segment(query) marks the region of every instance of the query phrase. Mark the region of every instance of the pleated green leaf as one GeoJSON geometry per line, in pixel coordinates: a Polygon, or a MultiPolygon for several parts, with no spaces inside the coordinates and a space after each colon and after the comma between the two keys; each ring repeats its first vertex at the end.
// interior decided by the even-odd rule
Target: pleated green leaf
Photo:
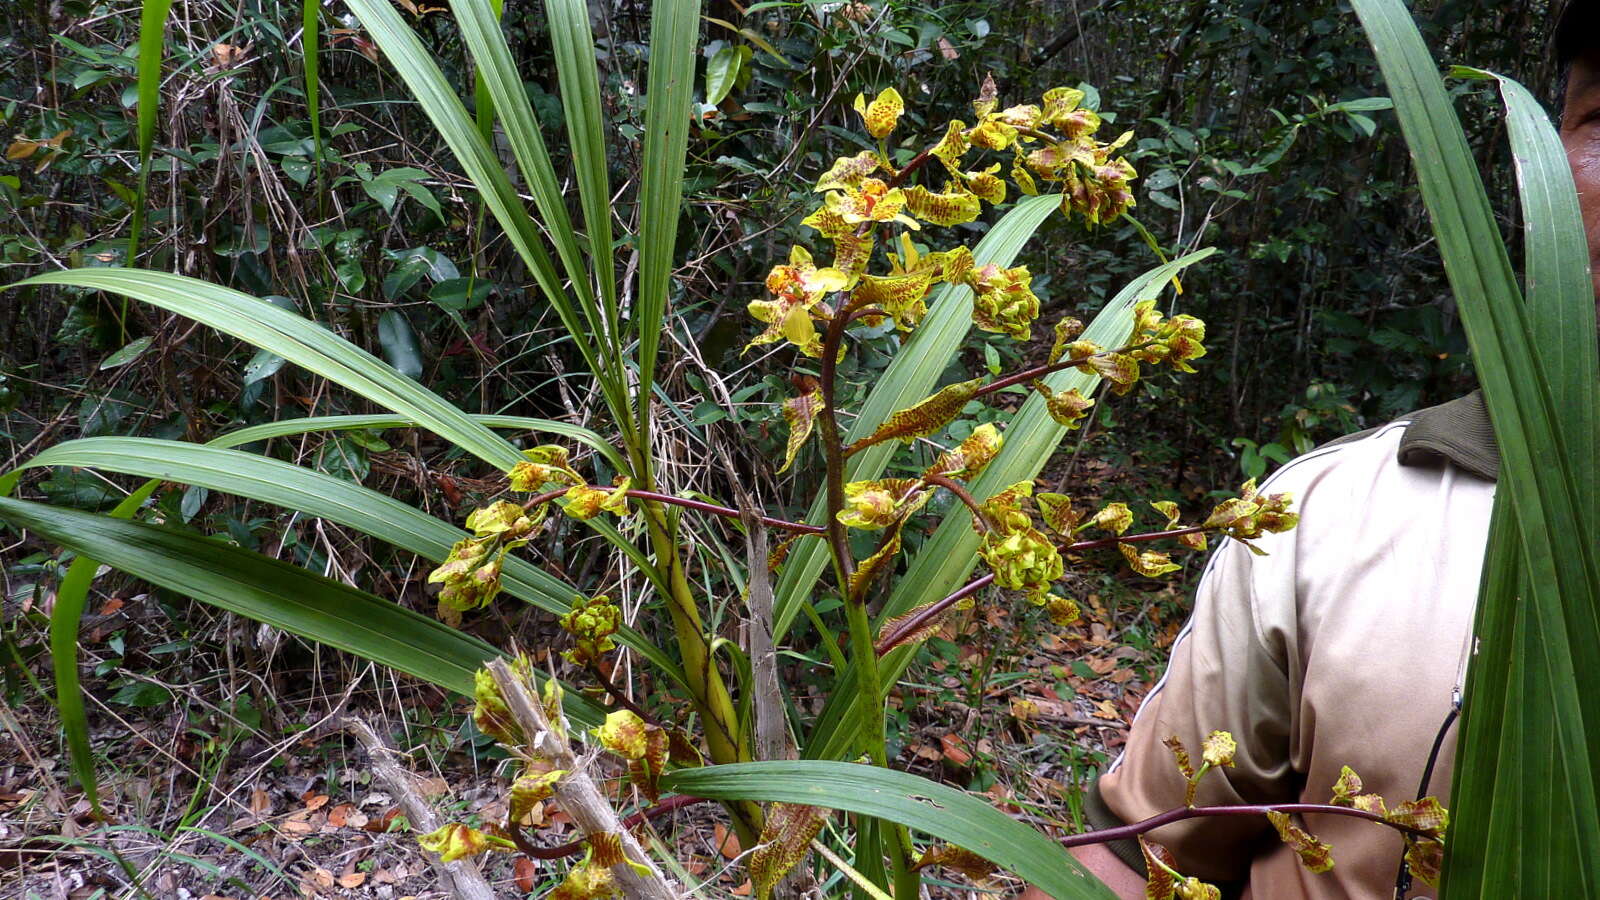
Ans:
{"type": "MultiPolygon", "coordinates": [[[[647,71],[645,132],[638,222],[635,236],[641,259],[634,323],[639,343],[639,397],[651,397],[655,364],[669,299],[671,275],[675,258],[690,116],[701,3],[697,0],[657,0],[652,5],[649,66],[647,71]]],[[[639,433],[648,434],[649,402],[641,400],[639,407],[639,433]]]]}
{"type": "MultiPolygon", "coordinates": [[[[182,442],[144,438],[98,437],[65,442],[48,448],[0,480],[0,496],[6,495],[22,469],[52,466],[83,467],[193,485],[245,497],[335,522],[436,562],[444,560],[455,542],[470,537],[469,533],[388,496],[349,481],[273,459],[242,452],[182,442]]],[[[578,589],[511,554],[503,565],[504,590],[557,616],[567,613],[578,589]]],[[[633,630],[625,627],[617,637],[671,677],[682,680],[674,660],[633,630]]]]}
{"type": "Polygon", "coordinates": [[[304,90],[315,155],[315,167],[318,174],[318,183],[321,184],[324,161],[324,141],[320,115],[320,95],[319,62],[320,35],[319,24],[320,0],[302,0],[302,32],[301,41],[304,90]]]}
{"type": "Polygon", "coordinates": [[[192,319],[282,357],[408,418],[503,471],[523,460],[520,451],[463,412],[373,356],[309,320],[241,292],[185,276],[161,272],[96,268],[47,273],[13,284],[7,290],[26,285],[49,284],[96,289],[131,297],[192,319]]]}
{"type": "MultiPolygon", "coordinates": [[[[968,286],[943,286],[905,347],[895,357],[869,393],[846,437],[847,444],[865,437],[896,411],[910,406],[928,396],[971,327],[972,293],[968,286]]],[[[1060,197],[1047,195],[1022,200],[995,224],[973,250],[978,265],[992,262],[1009,267],[1036,230],[1060,204],[1060,197]]],[[[791,553],[775,586],[774,640],[781,640],[802,610],[829,558],[821,541],[801,541],[791,553]]],[[[846,463],[846,481],[862,481],[880,477],[897,447],[881,444],[854,455],[846,463]]],[[[826,515],[826,498],[818,496],[805,521],[822,522],[826,515]]]]}
{"type": "MultiPolygon", "coordinates": [[[[977,563],[978,538],[970,524],[970,513],[962,507],[953,509],[913,559],[881,609],[876,626],[921,604],[947,596],[967,581],[977,563]]],[[[1034,392],[1004,429],[1004,448],[969,488],[976,497],[986,498],[1019,481],[1036,477],[1068,431],[1049,416],[1044,398],[1034,392]]],[[[1120,346],[1131,333],[1134,305],[1155,297],[1183,270],[1215,253],[1208,248],[1154,268],[1134,279],[1091,321],[1083,336],[1104,346],[1120,346]]],[[[855,721],[858,692],[854,690],[855,668],[847,669],[825,706],[806,745],[805,754],[811,758],[834,759],[850,754],[856,736],[847,724],[855,721]]],[[[1088,396],[1099,382],[1099,376],[1067,369],[1045,377],[1052,390],[1076,389],[1088,396]]],[[[915,647],[902,647],[890,652],[878,662],[885,690],[890,687],[913,658],[915,647]]]]}
{"type": "Polygon", "coordinates": [[[609,163],[604,130],[604,108],[600,98],[596,56],[587,3],[582,0],[547,0],[545,5],[552,41],[571,155],[588,237],[589,254],[604,304],[604,319],[614,354],[620,358],[621,347],[618,335],[620,323],[612,248],[612,202],[608,173],[609,163]]]}
{"type": "MultiPolygon", "coordinates": [[[[499,652],[486,643],[421,614],[299,567],[192,533],[14,499],[0,498],[0,519],[149,582],[206,603],[372,661],[468,696],[473,690],[473,672],[499,652]]],[[[597,707],[580,697],[568,713],[583,724],[598,724],[605,716],[597,707]]]]}
{"type": "MultiPolygon", "coordinates": [[[[540,230],[526,210],[499,161],[434,60],[388,0],[350,0],[348,4],[428,116],[539,285],[592,372],[601,375],[607,368],[591,337],[604,331],[585,269],[578,260],[562,252],[563,241],[572,235],[571,224],[555,212],[561,206],[559,191],[549,192],[554,175],[546,182],[547,155],[542,168],[522,157],[532,147],[518,143],[538,136],[529,105],[507,51],[502,59],[485,51],[494,45],[505,48],[494,13],[483,0],[468,2],[457,10],[458,20],[504,127],[550,233],[564,259],[579,303],[568,297],[540,230]],[[525,117],[519,126],[513,117],[525,117]]],[[[600,384],[614,415],[623,416],[628,406],[611,378],[601,378],[600,384]]]]}
{"type": "MultiPolygon", "coordinates": [[[[88,593],[101,563],[89,556],[80,553],[72,562],[57,589],[55,604],[50,614],[49,640],[56,687],[57,709],[69,758],[69,766],[94,810],[100,811],[93,752],[89,739],[89,729],[78,669],[78,638],[82,616],[87,607],[88,593]]],[[[110,518],[129,519],[159,486],[159,482],[152,481],[131,493],[109,513],[110,518]]],[[[0,497],[5,497],[10,488],[0,484],[0,497]]]]}
{"type": "Polygon", "coordinates": [[[134,266],[146,218],[150,163],[159,108],[159,97],[166,25],[172,0],[145,0],[142,4],[137,71],[137,145],[139,164],[136,200],[133,206],[131,228],[125,264],[134,266]]]}
{"type": "Polygon", "coordinates": [[[1525,91],[1502,80],[1528,230],[1528,301],[1525,306],[1476,167],[1446,90],[1409,13],[1399,0],[1354,0],[1375,51],[1417,168],[1419,182],[1464,324],[1503,461],[1477,614],[1478,653],[1471,667],[1452,791],[1452,831],[1447,847],[1442,897],[1531,896],[1593,896],[1600,891],[1600,819],[1595,786],[1600,782],[1600,668],[1600,568],[1596,561],[1595,402],[1596,379],[1594,302],[1569,171],[1552,127],[1525,91]]]}
{"type": "Polygon", "coordinates": [[[999,811],[981,799],[954,788],[907,773],[862,764],[815,761],[775,761],[704,767],[673,772],[662,778],[663,789],[708,799],[774,801],[843,810],[900,824],[974,852],[1060,900],[1106,900],[1116,895],[1085,871],[1065,849],[1045,835],[999,811]]]}
{"type": "MultiPolygon", "coordinates": [[[[255,425],[227,433],[209,442],[210,446],[237,447],[259,441],[320,431],[420,427],[420,423],[413,419],[392,414],[365,414],[294,418],[255,425]]],[[[513,429],[554,434],[577,441],[599,452],[619,472],[626,468],[625,460],[617,449],[591,429],[554,420],[538,418],[491,414],[470,414],[471,419],[489,428],[513,429]]]]}

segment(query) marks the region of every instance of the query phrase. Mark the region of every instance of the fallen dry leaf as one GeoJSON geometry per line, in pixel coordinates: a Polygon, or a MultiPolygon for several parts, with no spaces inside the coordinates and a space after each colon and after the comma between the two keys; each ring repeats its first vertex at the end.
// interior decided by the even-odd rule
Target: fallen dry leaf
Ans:
{"type": "Polygon", "coordinates": [[[367,877],[367,873],[357,871],[341,875],[337,880],[338,885],[344,888],[353,889],[358,887],[366,881],[367,877]]]}
{"type": "Polygon", "coordinates": [[[536,884],[537,866],[534,861],[526,857],[517,857],[514,866],[514,878],[517,888],[524,893],[533,891],[536,884]]]}
{"type": "Polygon", "coordinates": [[[328,813],[327,825],[336,828],[346,827],[350,816],[356,810],[352,804],[346,803],[331,808],[328,813]]]}
{"type": "Polygon", "coordinates": [[[972,756],[970,752],[965,749],[965,740],[958,734],[951,732],[941,736],[941,743],[945,759],[958,766],[964,766],[971,762],[972,756]]]}
{"type": "Polygon", "coordinates": [[[719,852],[728,860],[732,860],[738,857],[742,851],[738,837],[722,823],[715,823],[714,828],[714,840],[719,852]]]}

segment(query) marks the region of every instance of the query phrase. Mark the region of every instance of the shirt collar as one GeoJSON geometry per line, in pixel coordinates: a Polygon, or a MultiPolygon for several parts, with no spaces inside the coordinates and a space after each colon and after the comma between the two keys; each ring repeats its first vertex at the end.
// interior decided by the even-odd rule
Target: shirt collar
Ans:
{"type": "Polygon", "coordinates": [[[1408,466],[1435,466],[1447,461],[1475,476],[1490,481],[1497,480],[1500,458],[1492,427],[1479,390],[1465,396],[1412,414],[1397,451],[1398,463],[1408,466]]]}

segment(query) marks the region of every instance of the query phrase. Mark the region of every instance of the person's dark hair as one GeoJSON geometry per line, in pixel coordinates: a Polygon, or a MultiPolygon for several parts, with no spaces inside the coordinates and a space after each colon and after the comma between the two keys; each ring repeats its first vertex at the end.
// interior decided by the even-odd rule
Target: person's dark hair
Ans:
{"type": "Polygon", "coordinates": [[[1586,37],[1590,44],[1600,44],[1600,0],[1567,0],[1556,25],[1554,41],[1555,58],[1564,72],[1577,56],[1586,49],[1583,43],[1586,37]]]}
{"type": "Polygon", "coordinates": [[[1560,112],[1566,95],[1572,64],[1580,54],[1600,40],[1600,0],[1558,0],[1561,6],[1552,38],[1551,48],[1557,67],[1556,92],[1554,96],[1554,108],[1560,112]]]}

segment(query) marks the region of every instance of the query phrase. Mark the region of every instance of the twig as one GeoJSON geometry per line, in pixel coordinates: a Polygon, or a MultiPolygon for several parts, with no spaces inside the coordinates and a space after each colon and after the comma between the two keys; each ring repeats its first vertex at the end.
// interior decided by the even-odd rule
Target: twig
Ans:
{"type": "MultiPolygon", "coordinates": [[[[515,822],[508,822],[506,829],[521,852],[532,858],[544,860],[560,859],[582,852],[586,845],[582,839],[548,847],[542,847],[532,844],[523,830],[515,822]]],[[[656,805],[634,813],[622,820],[624,828],[630,829],[651,819],[697,803],[712,802],[707,799],[683,794],[666,799],[656,805]]]]}
{"type": "Polygon", "coordinates": [[[1227,816],[1264,815],[1269,812],[1340,815],[1357,818],[1388,826],[1402,832],[1428,838],[1437,838],[1425,830],[1388,820],[1377,814],[1354,808],[1327,804],[1288,803],[1273,804],[1176,808],[1133,824],[1063,837],[1059,842],[1064,847],[1073,847],[1133,838],[1168,824],[1193,818],[1227,816]]]}
{"type": "MultiPolygon", "coordinates": [[[[393,760],[394,751],[363,720],[347,715],[343,721],[343,728],[356,737],[366,750],[373,770],[396,797],[414,832],[427,834],[438,827],[432,810],[411,783],[410,775],[393,760]]],[[[470,859],[459,859],[447,863],[439,861],[435,855],[430,853],[430,858],[450,893],[459,900],[496,900],[495,891],[470,859]]]]}
{"type": "Polygon", "coordinates": [[[505,659],[495,659],[486,664],[513,717],[529,741],[526,750],[545,759],[555,768],[568,771],[555,787],[555,798],[584,835],[618,834],[627,860],[610,869],[625,897],[649,900],[678,900],[683,895],[665,877],[628,831],[587,772],[585,762],[577,758],[563,732],[553,728],[541,705],[534,700],[527,685],[511,669],[505,659]],[[628,861],[639,864],[646,872],[637,871],[628,861]]]}
{"type": "MultiPolygon", "coordinates": [[[[928,604],[896,624],[893,630],[881,637],[876,646],[880,656],[899,646],[961,600],[994,582],[994,575],[990,573],[975,580],[942,599],[928,604]]],[[[1193,526],[1173,530],[1082,541],[1058,546],[1060,552],[1078,552],[1125,544],[1139,543],[1203,532],[1220,530],[1216,527],[1193,526]]]]}
{"type": "MultiPolygon", "coordinates": [[[[740,510],[652,491],[629,489],[624,492],[628,497],[674,505],[728,518],[741,518],[740,510]]],[[[762,516],[760,521],[767,526],[797,533],[823,535],[826,530],[822,527],[762,516]]],[[[563,488],[536,495],[523,504],[525,509],[530,509],[564,496],[569,489],[563,488]]],[[[590,485],[594,490],[615,491],[614,486],[590,485]]]]}
{"type": "Polygon", "coordinates": [[[796,752],[789,739],[772,630],[774,599],[768,568],[768,545],[766,531],[752,506],[744,514],[747,567],[748,652],[753,674],[752,700],[755,720],[754,749],[757,760],[782,760],[795,758],[796,752]]]}

